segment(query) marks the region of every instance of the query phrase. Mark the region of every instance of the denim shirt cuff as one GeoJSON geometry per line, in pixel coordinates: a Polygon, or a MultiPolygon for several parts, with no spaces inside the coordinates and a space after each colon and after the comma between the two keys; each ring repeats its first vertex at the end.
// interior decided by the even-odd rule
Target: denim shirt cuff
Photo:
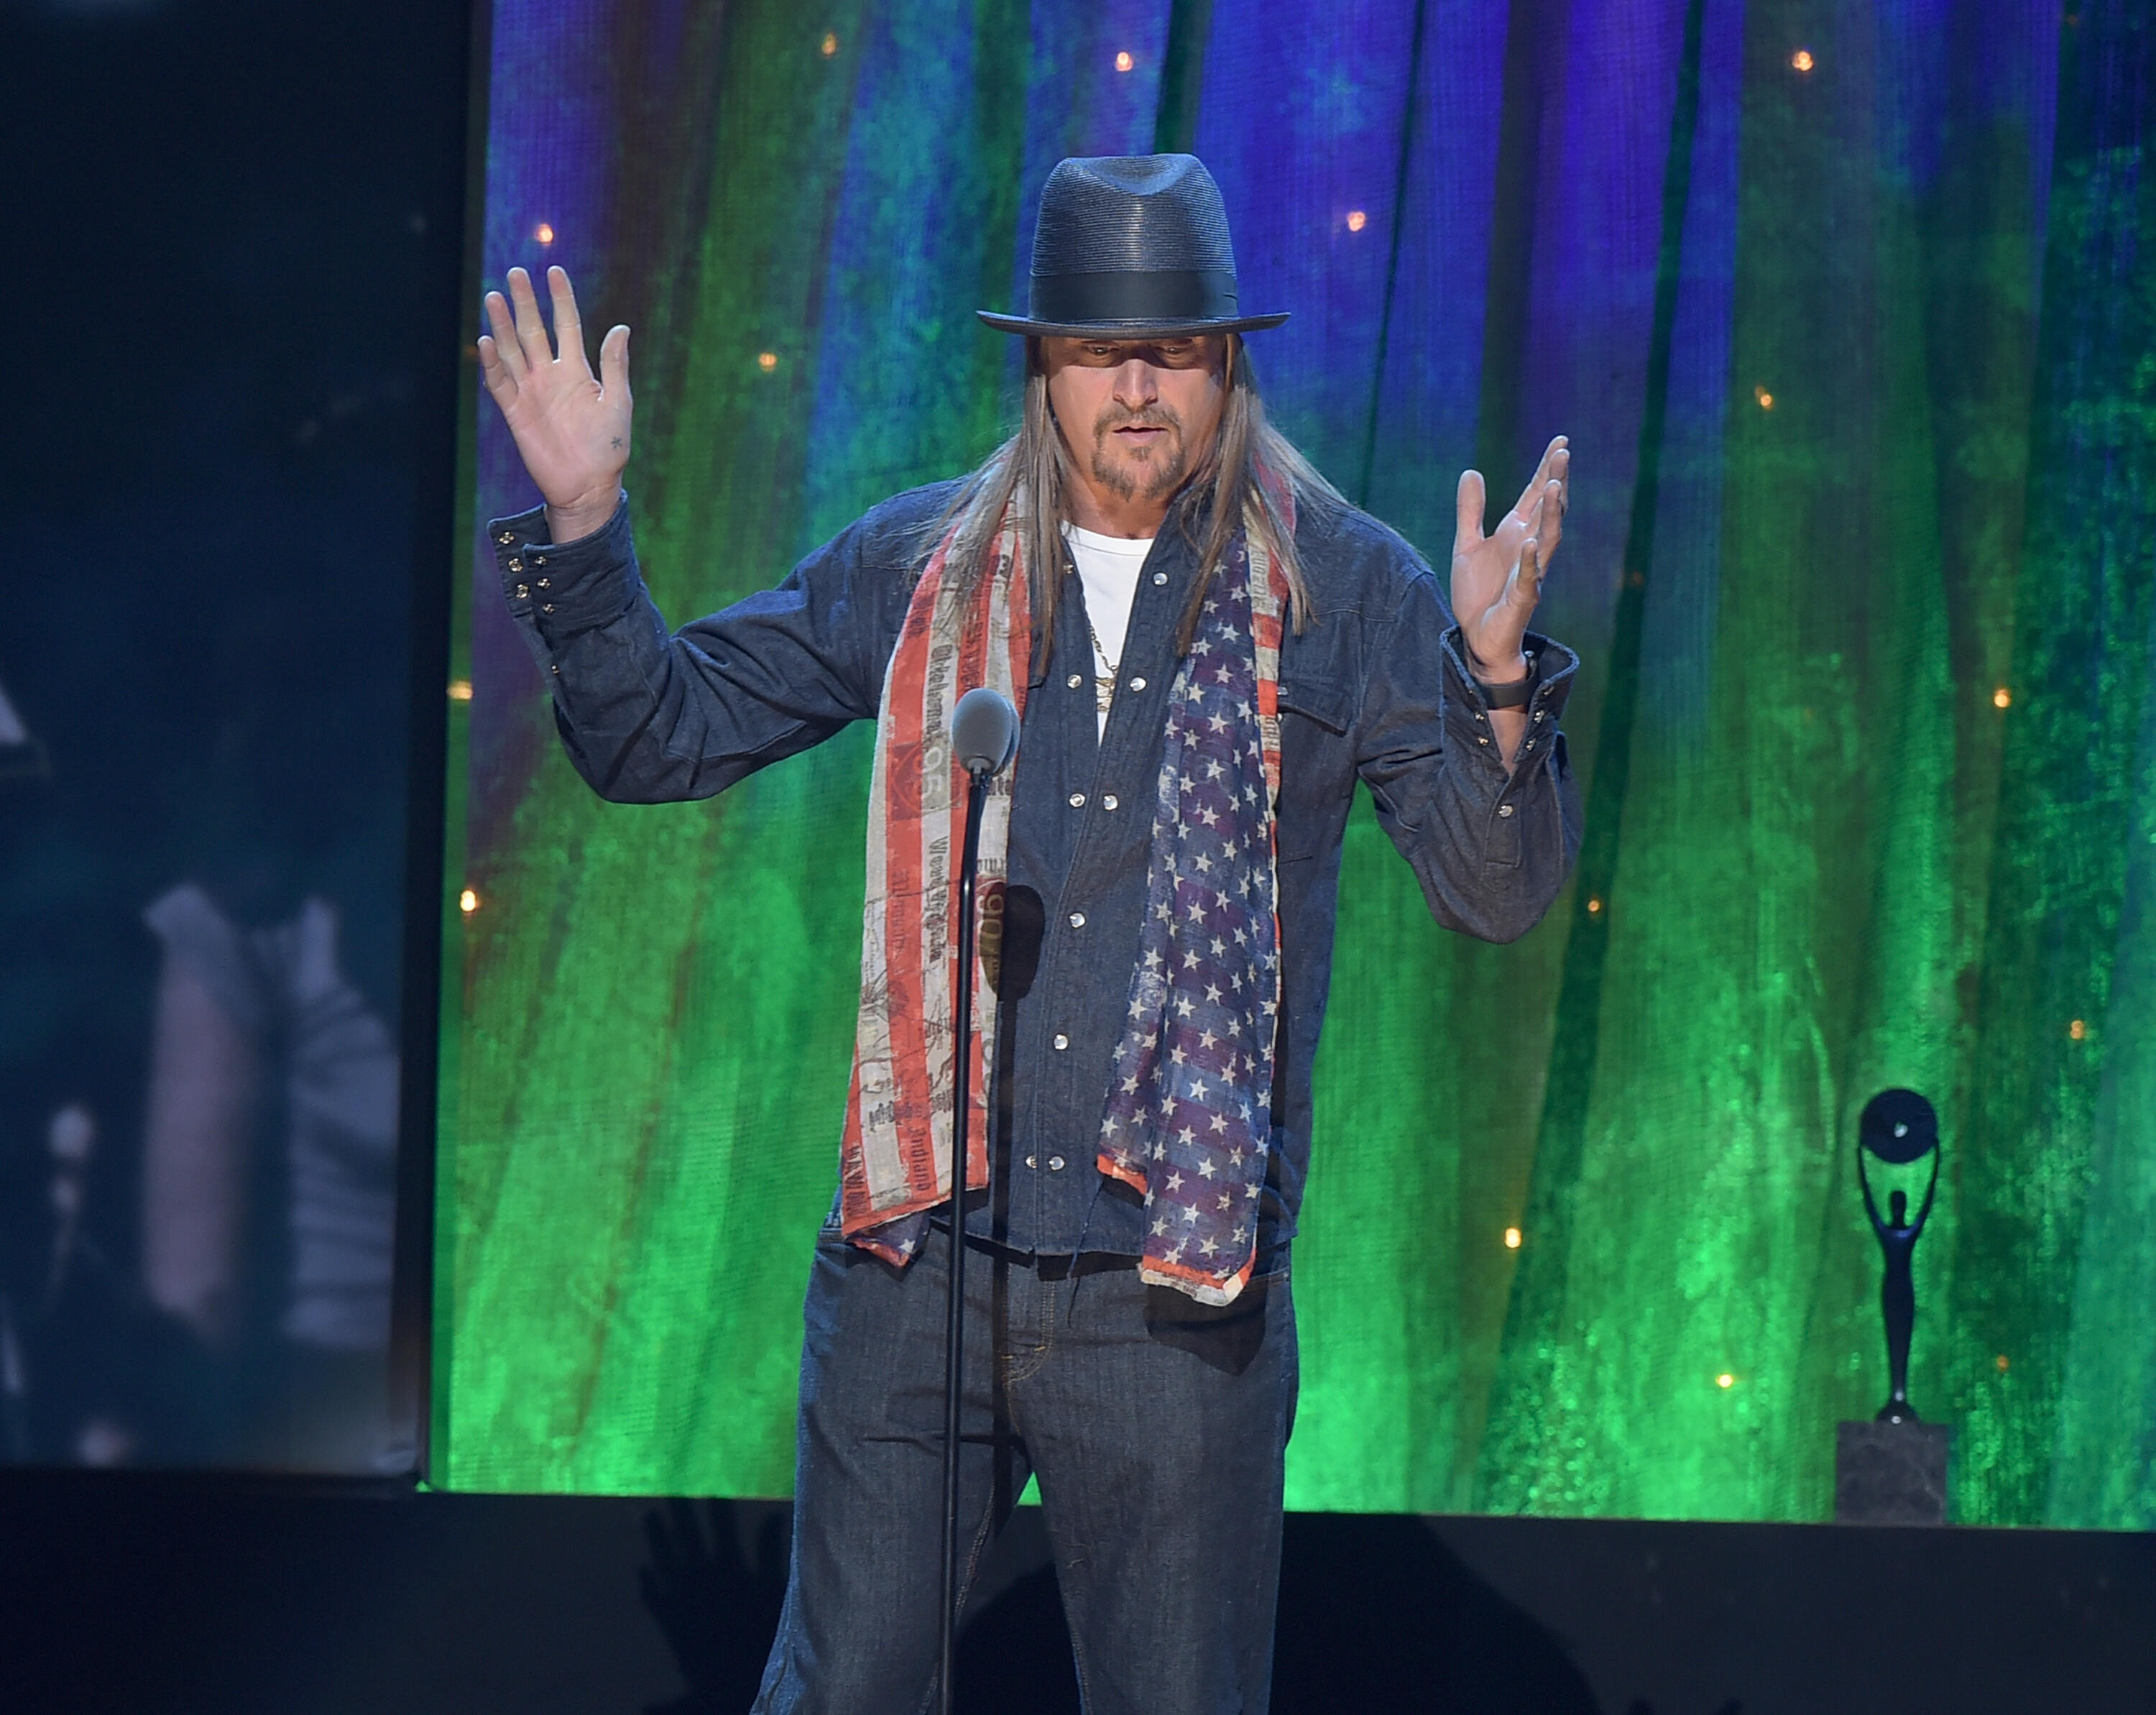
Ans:
{"type": "Polygon", "coordinates": [[[514,516],[491,521],[487,527],[510,614],[520,624],[534,628],[550,643],[558,643],[581,632],[612,623],[631,604],[636,578],[636,563],[625,492],[608,522],[598,531],[569,544],[553,544],[542,506],[514,516]]]}
{"type": "MultiPolygon", "coordinates": [[[[1528,725],[1509,779],[1499,795],[1514,798],[1537,771],[1530,765],[1547,758],[1556,741],[1558,725],[1578,667],[1578,657],[1568,649],[1542,634],[1530,632],[1524,638],[1524,650],[1532,658],[1537,683],[1523,712],[1528,725]]],[[[1444,637],[1441,652],[1445,678],[1444,705],[1447,740],[1466,753],[1482,752],[1499,777],[1505,770],[1493,737],[1487,704],[1468,668],[1461,629],[1455,625],[1444,637]]]]}

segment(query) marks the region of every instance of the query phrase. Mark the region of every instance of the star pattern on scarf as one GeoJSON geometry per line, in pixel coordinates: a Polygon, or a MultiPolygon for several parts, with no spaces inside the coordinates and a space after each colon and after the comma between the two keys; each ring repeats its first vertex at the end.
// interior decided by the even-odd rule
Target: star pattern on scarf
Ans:
{"type": "Polygon", "coordinates": [[[1217,580],[1170,698],[1166,756],[1156,810],[1143,943],[1100,1133],[1100,1168],[1145,1193],[1147,1263],[1189,1280],[1228,1282],[1253,1255],[1269,1143],[1279,955],[1266,763],[1256,708],[1258,674],[1245,566],[1237,563],[1217,580]]]}

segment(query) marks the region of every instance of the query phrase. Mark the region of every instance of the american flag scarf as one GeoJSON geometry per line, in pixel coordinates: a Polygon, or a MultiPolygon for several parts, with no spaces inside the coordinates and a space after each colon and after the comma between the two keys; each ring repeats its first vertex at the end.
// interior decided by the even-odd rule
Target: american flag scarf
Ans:
{"type": "MultiPolygon", "coordinates": [[[[1214,1306],[1234,1301],[1250,1277],[1268,1150],[1280,968],[1273,811],[1280,783],[1278,658],[1288,590],[1252,506],[1212,588],[1172,687],[1152,831],[1145,917],[1100,1136],[1098,1168],[1142,1194],[1148,1214],[1140,1276],[1214,1306]]],[[[988,683],[1023,706],[1031,630],[1014,502],[997,534],[991,571],[968,596],[945,572],[957,526],[941,540],[913,593],[882,691],[869,815],[861,1002],[842,1155],[842,1224],[851,1241],[901,1265],[918,1250],[930,1211],[948,1199],[955,1033],[956,861],[966,779],[947,745],[948,714],[964,689],[988,683]]],[[[993,782],[982,823],[967,1186],[986,1186],[987,1068],[994,1062],[995,994],[1013,770],[993,782]]],[[[1268,484],[1278,513],[1292,531],[1292,504],[1285,485],[1268,484]]]]}
{"type": "Polygon", "coordinates": [[[1147,1217],[1140,1276],[1213,1306],[1232,1302],[1250,1279],[1255,1259],[1258,1204],[1265,1176],[1281,975],[1274,817],[1281,778],[1277,669],[1287,588],[1252,518],[1204,603],[1201,620],[1173,685],[1152,832],[1146,913],[1098,1148],[1100,1169],[1143,1193],[1147,1217]]]}
{"type": "MultiPolygon", "coordinates": [[[[855,1057],[841,1151],[841,1225],[852,1242],[901,1266],[918,1250],[930,1211],[950,1198],[955,1063],[958,863],[968,780],[949,742],[950,716],[964,691],[986,685],[1003,692],[1023,714],[1031,644],[1029,588],[1015,527],[1023,496],[1007,508],[990,552],[991,565],[970,590],[947,562],[959,526],[954,522],[933,551],[911,595],[881,691],[868,816],[861,984],[855,1057]]],[[[988,785],[979,837],[966,1186],[986,1187],[987,1067],[994,1065],[996,993],[1014,769],[1006,768],[988,785]]]]}

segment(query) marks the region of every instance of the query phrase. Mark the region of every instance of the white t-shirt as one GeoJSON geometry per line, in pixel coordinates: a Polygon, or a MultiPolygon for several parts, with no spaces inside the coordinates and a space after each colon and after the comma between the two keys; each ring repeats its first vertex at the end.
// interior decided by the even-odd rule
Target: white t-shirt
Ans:
{"type": "MultiPolygon", "coordinates": [[[[1140,573],[1152,546],[1152,538],[1132,539],[1101,535],[1066,522],[1063,527],[1083,585],[1086,610],[1098,647],[1093,670],[1096,676],[1105,670],[1111,674],[1119,665],[1140,573]]],[[[1098,732],[1104,736],[1106,716],[1105,711],[1098,714],[1098,732]]]]}

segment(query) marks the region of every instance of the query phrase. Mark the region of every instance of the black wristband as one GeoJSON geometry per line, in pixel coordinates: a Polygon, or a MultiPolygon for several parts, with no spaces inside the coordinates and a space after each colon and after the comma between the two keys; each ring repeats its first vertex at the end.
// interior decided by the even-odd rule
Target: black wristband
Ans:
{"type": "Polygon", "coordinates": [[[1469,676],[1488,709],[1503,709],[1523,706],[1531,701],[1537,684],[1536,656],[1527,655],[1527,671],[1522,679],[1507,683],[1491,685],[1475,677],[1471,670],[1469,676]]]}

